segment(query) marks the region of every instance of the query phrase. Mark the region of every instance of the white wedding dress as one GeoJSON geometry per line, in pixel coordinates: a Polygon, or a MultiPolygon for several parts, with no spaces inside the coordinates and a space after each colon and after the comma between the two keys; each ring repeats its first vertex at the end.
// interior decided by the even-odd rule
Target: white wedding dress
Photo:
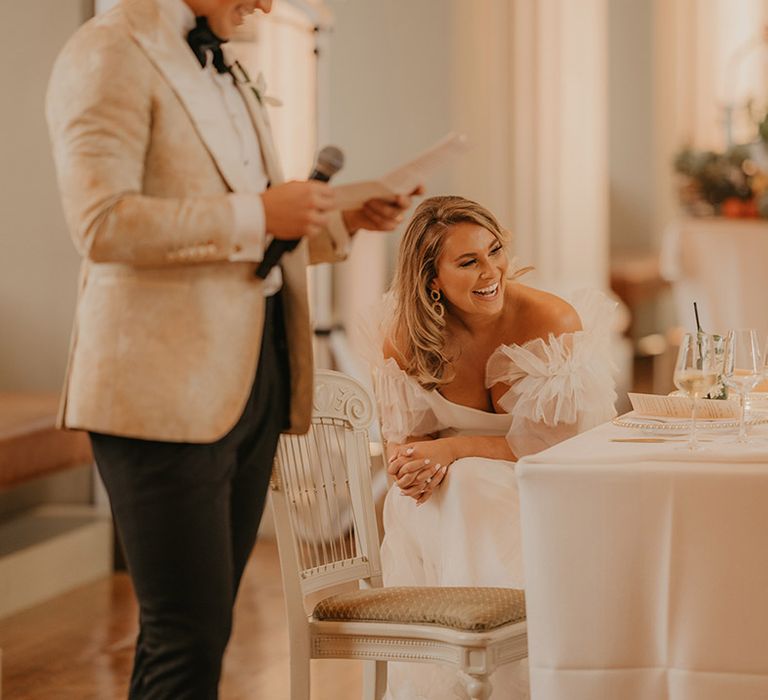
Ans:
{"type": "MultiPolygon", "coordinates": [[[[384,360],[380,349],[373,362],[373,375],[383,434],[387,441],[403,442],[408,435],[506,435],[514,454],[519,457],[536,452],[614,416],[615,391],[609,349],[609,323],[615,305],[598,292],[587,292],[572,300],[582,320],[583,331],[511,346],[501,345],[489,359],[486,370],[487,388],[501,381],[511,386],[499,402],[507,413],[495,414],[453,403],[436,391],[427,391],[401,370],[393,359],[384,360]]],[[[384,508],[385,535],[381,551],[385,586],[491,586],[524,588],[519,508],[514,462],[477,457],[459,459],[451,465],[442,484],[428,501],[418,507],[412,498],[402,496],[396,485],[388,491],[384,508]]],[[[389,665],[387,700],[466,700],[468,696],[455,670],[436,664],[394,663],[389,665]]],[[[492,676],[493,700],[521,700],[528,697],[527,661],[499,668],[492,676]]]]}

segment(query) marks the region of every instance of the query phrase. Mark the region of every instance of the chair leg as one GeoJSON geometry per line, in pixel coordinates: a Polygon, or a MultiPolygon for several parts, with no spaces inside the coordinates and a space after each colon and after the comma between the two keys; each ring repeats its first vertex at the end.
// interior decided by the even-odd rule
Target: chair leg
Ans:
{"type": "Polygon", "coordinates": [[[310,671],[309,654],[295,653],[293,649],[290,655],[290,700],[310,700],[310,671]]]}
{"type": "Polygon", "coordinates": [[[488,700],[492,691],[492,686],[490,681],[486,675],[470,675],[470,679],[466,683],[466,688],[471,700],[488,700]]]}
{"type": "Polygon", "coordinates": [[[366,661],[364,664],[363,687],[363,696],[364,700],[381,700],[386,692],[387,676],[387,663],[382,661],[366,661]]]}

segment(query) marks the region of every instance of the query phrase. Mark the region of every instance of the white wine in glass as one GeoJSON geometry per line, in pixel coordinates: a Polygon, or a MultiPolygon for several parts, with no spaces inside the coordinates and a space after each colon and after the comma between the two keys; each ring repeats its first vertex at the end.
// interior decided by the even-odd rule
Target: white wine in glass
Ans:
{"type": "Polygon", "coordinates": [[[676,386],[692,399],[691,427],[688,449],[693,450],[698,448],[696,436],[696,425],[697,399],[704,397],[717,385],[721,371],[719,355],[715,351],[716,345],[714,336],[702,333],[686,334],[683,338],[678,353],[673,379],[676,386]]]}
{"type": "Polygon", "coordinates": [[[678,388],[683,391],[689,396],[701,397],[706,396],[713,387],[718,382],[718,373],[699,370],[682,370],[677,376],[675,383],[678,388]]]}

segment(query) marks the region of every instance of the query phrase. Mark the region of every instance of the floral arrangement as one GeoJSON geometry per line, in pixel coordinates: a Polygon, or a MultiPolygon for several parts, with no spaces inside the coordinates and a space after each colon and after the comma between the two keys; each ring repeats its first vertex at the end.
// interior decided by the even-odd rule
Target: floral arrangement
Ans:
{"type": "Polygon", "coordinates": [[[732,146],[725,151],[697,150],[687,147],[681,150],[675,158],[674,167],[680,178],[678,193],[681,204],[688,214],[695,216],[715,216],[757,218],[768,218],[768,114],[757,125],[758,138],[754,142],[732,146]]]}

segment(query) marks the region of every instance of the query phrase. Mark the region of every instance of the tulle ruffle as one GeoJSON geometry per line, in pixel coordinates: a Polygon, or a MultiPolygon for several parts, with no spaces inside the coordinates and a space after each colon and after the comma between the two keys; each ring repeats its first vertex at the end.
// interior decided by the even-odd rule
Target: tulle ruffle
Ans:
{"type": "Polygon", "coordinates": [[[374,388],[379,407],[382,434],[387,441],[401,443],[410,435],[418,436],[432,434],[447,427],[439,421],[432,408],[428,392],[402,370],[392,357],[384,361],[383,356],[381,364],[372,369],[374,388]]]}
{"type": "Polygon", "coordinates": [[[517,458],[537,452],[614,417],[616,396],[614,378],[615,368],[610,356],[610,338],[611,320],[616,305],[600,292],[586,289],[574,296],[573,304],[581,319],[583,330],[558,336],[551,334],[546,340],[538,338],[521,345],[501,345],[489,358],[486,368],[486,388],[501,382],[511,386],[498,402],[513,418],[507,439],[517,458]]]}
{"type": "Polygon", "coordinates": [[[416,380],[405,373],[393,358],[384,359],[383,350],[391,326],[394,298],[391,293],[386,293],[378,304],[368,310],[364,317],[359,319],[357,324],[364,358],[370,368],[381,425],[382,436],[389,442],[401,443],[409,436],[428,435],[447,427],[436,416],[431,404],[430,394],[416,380]]]}

